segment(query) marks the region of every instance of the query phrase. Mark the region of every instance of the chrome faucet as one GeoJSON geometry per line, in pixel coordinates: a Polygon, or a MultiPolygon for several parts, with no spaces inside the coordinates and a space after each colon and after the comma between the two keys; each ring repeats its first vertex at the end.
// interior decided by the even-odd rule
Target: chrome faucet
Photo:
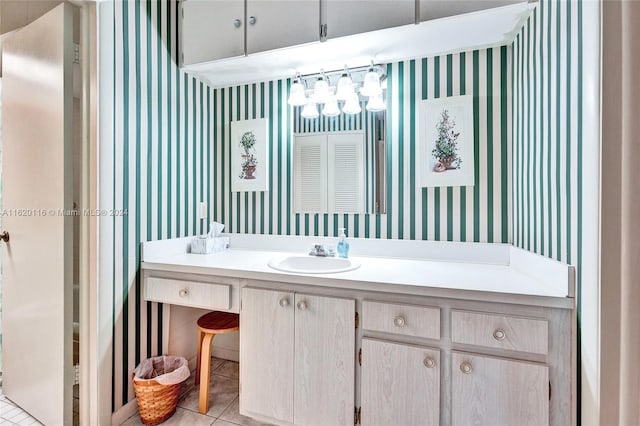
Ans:
{"type": "Polygon", "coordinates": [[[327,250],[323,245],[319,244],[315,244],[313,248],[309,253],[310,256],[326,257],[332,256],[336,253],[333,253],[331,249],[327,250]]]}

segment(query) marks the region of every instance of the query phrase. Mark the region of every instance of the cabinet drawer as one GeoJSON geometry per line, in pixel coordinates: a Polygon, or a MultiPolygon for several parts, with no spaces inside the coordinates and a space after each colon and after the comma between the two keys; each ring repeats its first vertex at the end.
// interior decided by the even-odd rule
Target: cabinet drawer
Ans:
{"type": "Polygon", "coordinates": [[[429,307],[368,301],[364,301],[362,311],[362,327],[368,330],[399,334],[434,339],[440,339],[440,308],[429,307]]]}
{"type": "Polygon", "coordinates": [[[208,309],[220,309],[229,310],[231,306],[231,296],[232,286],[227,284],[210,283],[163,278],[153,277],[148,277],[145,282],[144,293],[145,300],[208,309]]]}
{"type": "Polygon", "coordinates": [[[546,355],[548,351],[548,324],[546,320],[464,311],[452,310],[452,342],[533,353],[546,355]]]}

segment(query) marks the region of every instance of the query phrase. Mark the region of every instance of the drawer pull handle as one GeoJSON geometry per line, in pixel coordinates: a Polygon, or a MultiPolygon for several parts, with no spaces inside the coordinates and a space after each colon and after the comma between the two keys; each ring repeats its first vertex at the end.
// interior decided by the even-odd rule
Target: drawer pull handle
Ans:
{"type": "Polygon", "coordinates": [[[239,28],[241,26],[242,22],[240,19],[235,19],[233,22],[233,24],[235,28],[239,28]]]}
{"type": "Polygon", "coordinates": [[[305,301],[301,301],[297,303],[297,305],[298,309],[302,310],[306,310],[307,306],[307,303],[305,301]]]}
{"type": "Polygon", "coordinates": [[[405,319],[401,316],[397,316],[394,320],[394,325],[398,327],[404,327],[406,323],[405,319]]]}
{"type": "Polygon", "coordinates": [[[253,16],[250,16],[248,21],[250,25],[255,25],[257,21],[257,18],[253,16]]]}
{"type": "Polygon", "coordinates": [[[502,329],[497,329],[493,332],[493,336],[496,340],[500,341],[505,339],[506,338],[506,334],[504,330],[502,329]]]}
{"type": "Polygon", "coordinates": [[[285,307],[289,306],[289,299],[285,297],[280,300],[279,303],[281,307],[285,307]]]}
{"type": "Polygon", "coordinates": [[[460,370],[465,374],[469,374],[472,372],[472,368],[471,364],[467,362],[463,362],[460,366],[460,370]]]}
{"type": "Polygon", "coordinates": [[[435,367],[435,360],[432,358],[429,357],[425,358],[423,362],[426,368],[431,368],[435,367]]]}
{"type": "Polygon", "coordinates": [[[189,293],[187,289],[181,289],[179,292],[179,296],[181,297],[185,297],[188,296],[189,293]]]}

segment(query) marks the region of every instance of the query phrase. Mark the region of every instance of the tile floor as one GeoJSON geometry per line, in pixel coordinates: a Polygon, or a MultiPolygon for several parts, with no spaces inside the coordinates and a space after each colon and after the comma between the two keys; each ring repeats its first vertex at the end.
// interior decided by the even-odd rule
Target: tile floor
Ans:
{"type": "Polygon", "coordinates": [[[9,426],[18,425],[22,426],[33,425],[40,425],[42,424],[32,417],[27,413],[7,399],[2,392],[2,388],[0,386],[0,425],[5,426],[9,426]]]}
{"type": "MultiPolygon", "coordinates": [[[[252,419],[239,414],[239,363],[212,358],[211,372],[211,383],[209,395],[209,411],[205,414],[198,413],[198,390],[194,385],[194,374],[183,385],[182,394],[175,414],[163,424],[168,425],[209,426],[258,426],[265,425],[252,419]]],[[[143,425],[137,413],[125,422],[122,426],[134,426],[143,425]]]]}

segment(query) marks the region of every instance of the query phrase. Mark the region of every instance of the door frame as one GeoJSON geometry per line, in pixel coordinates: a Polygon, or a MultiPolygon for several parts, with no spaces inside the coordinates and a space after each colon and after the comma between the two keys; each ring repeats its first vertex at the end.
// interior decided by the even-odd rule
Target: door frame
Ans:
{"type": "MultiPolygon", "coordinates": [[[[79,297],[80,345],[80,424],[87,425],[99,424],[104,425],[111,424],[112,391],[111,386],[112,367],[111,358],[112,343],[111,339],[110,294],[108,286],[99,281],[99,262],[100,238],[99,231],[100,216],[82,213],[80,217],[80,285],[79,297]]],[[[98,211],[99,205],[99,166],[100,162],[99,105],[100,81],[99,64],[106,59],[105,52],[99,50],[98,26],[106,21],[101,16],[101,10],[109,11],[107,7],[102,7],[105,3],[83,0],[68,0],[80,8],[80,56],[82,119],[80,193],[79,208],[81,212],[98,211]]]]}

